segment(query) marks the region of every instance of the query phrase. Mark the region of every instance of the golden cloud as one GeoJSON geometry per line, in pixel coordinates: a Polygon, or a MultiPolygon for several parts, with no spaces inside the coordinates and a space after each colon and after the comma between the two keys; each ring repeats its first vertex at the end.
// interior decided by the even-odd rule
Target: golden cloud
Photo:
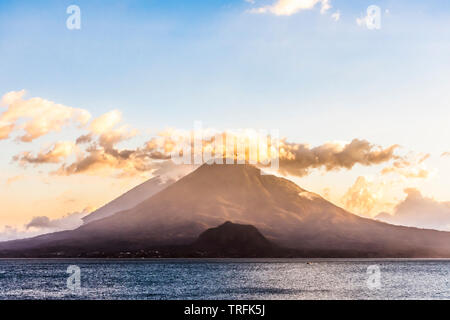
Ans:
{"type": "Polygon", "coordinates": [[[327,143],[313,148],[306,144],[288,143],[284,141],[280,144],[280,171],[283,173],[298,176],[304,176],[309,174],[310,170],[322,168],[328,171],[343,169],[351,169],[357,164],[368,166],[379,164],[398,158],[395,154],[395,150],[400,146],[394,145],[385,148],[372,144],[365,140],[355,139],[348,144],[336,143],[327,143]]]}
{"type": "Polygon", "coordinates": [[[410,153],[405,156],[394,161],[391,165],[384,168],[381,172],[383,175],[387,174],[394,173],[406,178],[414,178],[425,179],[429,177],[431,173],[431,171],[427,169],[424,163],[430,156],[430,154],[418,154],[410,153]]]}
{"type": "Polygon", "coordinates": [[[0,121],[0,140],[8,139],[13,131],[15,126],[14,124],[3,123],[3,125],[0,121]]]}
{"type": "MultiPolygon", "coordinates": [[[[347,143],[329,142],[315,147],[302,143],[289,142],[256,130],[228,130],[223,132],[212,129],[196,129],[191,131],[172,129],[165,130],[149,140],[141,147],[132,149],[120,148],[121,143],[134,137],[138,134],[136,130],[123,123],[122,114],[117,110],[110,111],[94,119],[89,123],[90,113],[85,110],[72,108],[40,98],[24,99],[25,90],[9,92],[2,97],[2,104],[8,107],[0,116],[0,139],[6,139],[13,132],[23,132],[18,139],[28,142],[54,131],[59,131],[70,123],[78,124],[88,131],[78,137],[75,142],[58,142],[37,152],[26,151],[14,156],[13,160],[23,165],[32,164],[60,164],[59,168],[53,173],[65,175],[114,171],[119,174],[132,175],[155,170],[160,166],[159,162],[171,159],[175,155],[185,154],[188,158],[205,162],[213,158],[224,158],[251,162],[263,165],[273,160],[275,155],[279,161],[279,170],[281,174],[301,177],[309,174],[311,170],[320,169],[328,171],[346,169],[351,169],[356,165],[371,166],[395,160],[393,167],[399,170],[403,160],[395,154],[398,145],[383,147],[373,144],[366,140],[355,139],[347,143]],[[196,141],[195,137],[200,134],[202,140],[196,141]],[[71,162],[72,158],[72,154],[76,155],[75,160],[71,162]]],[[[417,175],[426,175],[421,170],[417,175]]],[[[385,173],[393,169],[386,168],[385,173]]]]}
{"type": "Polygon", "coordinates": [[[341,202],[346,209],[359,215],[370,217],[379,212],[386,209],[391,208],[393,204],[389,202],[385,199],[385,191],[393,186],[393,182],[381,181],[383,182],[375,181],[369,177],[359,176],[354,183],[341,198],[341,202]]]}
{"type": "Polygon", "coordinates": [[[369,182],[364,176],[359,176],[355,182],[348,190],[344,196],[343,195],[342,201],[347,209],[360,214],[368,215],[375,207],[379,198],[380,194],[380,190],[374,190],[374,185],[369,182]]]}
{"type": "Polygon", "coordinates": [[[61,142],[57,142],[50,147],[51,148],[46,148],[38,152],[37,154],[27,151],[13,157],[13,160],[18,162],[23,165],[30,164],[58,163],[70,156],[76,149],[75,143],[68,141],[61,142]]]}
{"type": "Polygon", "coordinates": [[[13,131],[25,132],[17,138],[24,142],[30,142],[51,132],[59,131],[64,127],[70,124],[85,125],[91,117],[89,112],[85,110],[68,107],[48,100],[37,97],[24,100],[25,90],[13,91],[4,95],[2,99],[2,104],[8,108],[0,116],[0,140],[9,138],[13,131]]]}
{"type": "Polygon", "coordinates": [[[92,121],[89,126],[90,133],[80,136],[76,141],[76,145],[89,144],[84,152],[80,152],[76,161],[70,164],[65,163],[54,173],[61,175],[68,175],[80,173],[86,173],[105,172],[109,169],[118,170],[122,171],[122,174],[130,175],[139,171],[146,171],[147,167],[138,150],[130,150],[124,149],[120,150],[115,147],[118,143],[129,139],[137,135],[137,130],[131,128],[127,125],[120,125],[122,121],[122,115],[117,109],[100,116],[92,121]]]}
{"type": "Polygon", "coordinates": [[[175,154],[182,154],[188,150],[188,160],[200,158],[200,163],[205,162],[212,158],[223,158],[247,161],[253,160],[261,166],[269,162],[276,153],[275,147],[279,145],[279,170],[281,174],[301,177],[309,174],[311,170],[322,169],[327,171],[349,169],[358,164],[366,166],[370,166],[400,158],[395,155],[396,145],[385,148],[372,144],[365,140],[356,139],[348,143],[328,143],[315,147],[304,144],[293,143],[278,139],[274,145],[272,138],[255,130],[245,130],[221,132],[211,129],[205,129],[200,132],[171,129],[163,131],[145,143],[142,148],[128,149],[119,149],[117,144],[136,135],[136,131],[120,125],[121,119],[120,112],[111,112],[96,119],[91,123],[89,133],[78,138],[76,144],[80,146],[85,145],[85,149],[78,152],[76,160],[70,164],[65,162],[70,151],[74,151],[73,143],[70,149],[64,149],[62,145],[34,155],[30,152],[25,152],[13,159],[22,163],[55,163],[64,162],[55,173],[62,175],[85,173],[93,174],[101,172],[105,173],[109,170],[117,171],[121,174],[130,175],[153,171],[160,166],[160,161],[169,160],[175,154]],[[196,142],[194,138],[199,132],[202,139],[196,142]],[[68,155],[60,152],[66,150],[68,155]]]}

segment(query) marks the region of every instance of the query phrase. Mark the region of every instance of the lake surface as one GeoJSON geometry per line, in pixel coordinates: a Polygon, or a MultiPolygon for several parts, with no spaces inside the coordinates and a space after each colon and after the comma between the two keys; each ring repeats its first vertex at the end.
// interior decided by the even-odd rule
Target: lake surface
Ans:
{"type": "Polygon", "coordinates": [[[450,299],[450,260],[344,260],[340,259],[308,260],[299,259],[283,260],[272,259],[234,260],[230,259],[202,260],[179,259],[175,260],[101,260],[69,259],[65,260],[37,259],[0,259],[0,299],[232,299],[274,299],[278,300],[291,299],[450,299]],[[68,266],[76,266],[70,269],[76,273],[67,273],[68,266]],[[78,267],[80,271],[79,278],[79,288],[77,285],[78,267]],[[66,282],[70,276],[69,287],[66,282]]]}

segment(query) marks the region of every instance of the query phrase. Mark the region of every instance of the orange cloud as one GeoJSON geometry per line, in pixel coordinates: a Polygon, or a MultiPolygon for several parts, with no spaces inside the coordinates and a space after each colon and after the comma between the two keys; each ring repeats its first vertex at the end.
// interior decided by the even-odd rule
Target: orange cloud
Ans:
{"type": "Polygon", "coordinates": [[[111,171],[119,171],[119,176],[127,176],[134,175],[141,172],[151,171],[151,168],[144,159],[135,156],[135,151],[117,151],[112,154],[105,151],[104,149],[99,148],[97,149],[89,149],[83,156],[78,158],[75,162],[67,164],[65,163],[57,170],[53,173],[59,175],[69,175],[85,173],[87,174],[102,175],[108,175],[112,173],[111,171]]]}
{"type": "Polygon", "coordinates": [[[368,215],[375,207],[381,196],[379,188],[377,188],[364,177],[358,177],[353,186],[351,186],[343,197],[342,201],[347,209],[354,212],[359,214],[368,215]]]}
{"type": "Polygon", "coordinates": [[[35,155],[31,152],[27,151],[13,157],[13,160],[18,162],[23,165],[30,164],[58,163],[70,156],[76,149],[76,145],[72,142],[65,141],[63,142],[58,142],[54,144],[49,148],[41,150],[35,155]]]}
{"type": "Polygon", "coordinates": [[[428,154],[416,154],[410,153],[402,158],[400,158],[393,162],[391,166],[386,167],[380,172],[383,174],[395,173],[403,177],[408,178],[414,178],[425,179],[429,177],[432,172],[425,167],[424,162],[431,156],[428,154]]]}
{"type": "Polygon", "coordinates": [[[355,139],[348,144],[334,143],[327,143],[323,145],[312,148],[306,144],[287,143],[283,141],[280,145],[280,172],[297,176],[305,176],[313,169],[323,168],[328,171],[343,169],[351,169],[357,164],[368,166],[374,165],[390,161],[399,157],[395,155],[395,151],[399,146],[395,145],[385,148],[372,144],[365,140],[355,139]]]}
{"type": "Polygon", "coordinates": [[[52,173],[63,175],[67,175],[79,173],[92,173],[96,172],[102,175],[107,169],[120,170],[128,175],[138,171],[148,171],[143,169],[146,166],[140,158],[136,156],[136,150],[120,150],[115,147],[118,143],[131,138],[137,134],[137,130],[129,128],[129,126],[121,124],[122,120],[122,115],[119,111],[115,110],[104,114],[93,120],[88,127],[90,133],[80,136],[75,142],[58,142],[54,144],[49,148],[44,148],[36,154],[27,150],[12,158],[23,165],[30,164],[62,163],[61,167],[52,173]],[[76,160],[72,163],[64,163],[71,154],[76,154],[76,160]],[[87,144],[84,150],[81,145],[87,144]]]}
{"type": "MultiPolygon", "coordinates": [[[[106,172],[112,170],[120,174],[130,175],[152,171],[159,167],[158,161],[167,160],[186,146],[191,150],[196,150],[197,154],[192,154],[191,158],[198,159],[207,154],[213,157],[223,157],[241,160],[254,160],[261,164],[272,160],[277,151],[273,142],[279,146],[279,170],[281,174],[301,177],[309,174],[311,170],[320,169],[328,171],[346,169],[351,169],[356,165],[370,166],[394,160],[402,161],[395,153],[398,146],[394,145],[384,148],[364,140],[356,139],[347,143],[330,142],[315,147],[302,143],[295,143],[282,139],[270,140],[267,135],[254,130],[226,131],[222,132],[212,129],[197,129],[190,131],[172,129],[161,132],[157,137],[152,138],[139,148],[128,149],[120,148],[119,144],[136,136],[138,132],[122,122],[122,114],[117,110],[110,111],[89,122],[90,114],[85,110],[68,107],[40,98],[24,99],[25,90],[9,92],[3,96],[2,102],[8,109],[0,115],[0,139],[5,139],[13,132],[24,132],[18,139],[28,142],[51,132],[58,131],[70,123],[82,124],[88,132],[78,137],[75,142],[57,142],[49,148],[44,148],[36,154],[28,150],[12,158],[23,165],[30,164],[58,163],[62,165],[54,173],[64,175],[84,173],[106,172]],[[196,146],[192,138],[199,130],[204,138],[196,146]],[[70,155],[76,153],[75,161],[67,162],[70,155]],[[235,145],[230,148],[229,141],[235,145]],[[257,147],[251,149],[249,145],[257,147]]],[[[424,171],[417,174],[423,175],[424,171]]]]}
{"type": "MultiPolygon", "coordinates": [[[[170,159],[174,152],[183,152],[182,146],[188,146],[191,152],[190,159],[199,156],[205,162],[208,154],[212,157],[237,159],[243,157],[243,160],[255,159],[259,164],[269,160],[275,153],[275,145],[270,145],[271,139],[255,130],[249,130],[220,132],[210,129],[205,129],[202,133],[203,139],[199,141],[199,145],[194,148],[194,132],[171,129],[161,132],[155,137],[146,142],[143,147],[132,149],[118,149],[117,144],[134,136],[136,131],[120,125],[121,118],[119,112],[112,112],[95,119],[90,126],[91,133],[79,137],[76,142],[79,145],[87,145],[84,151],[80,151],[76,160],[72,163],[63,163],[55,173],[62,175],[68,175],[82,173],[106,172],[110,169],[126,175],[130,175],[153,171],[160,166],[159,162],[170,159]],[[250,144],[255,145],[258,151],[255,157],[250,148],[250,144]],[[230,140],[235,145],[230,148],[228,144],[230,140]]],[[[348,143],[328,143],[315,147],[304,144],[290,143],[285,140],[278,140],[279,152],[280,173],[299,177],[307,175],[314,169],[323,169],[327,171],[353,168],[357,164],[368,166],[374,165],[399,158],[394,153],[398,146],[394,145],[386,148],[372,144],[365,140],[356,139],[348,143]]],[[[15,159],[22,162],[34,163],[57,162],[65,157],[55,158],[53,152],[41,153],[33,157],[30,153],[24,153],[15,159]]]]}
{"type": "Polygon", "coordinates": [[[80,154],[76,161],[70,164],[64,164],[54,173],[61,175],[68,175],[80,173],[84,173],[107,172],[109,169],[122,171],[122,174],[130,175],[140,171],[146,171],[147,166],[144,160],[140,154],[139,150],[118,149],[116,145],[137,135],[137,130],[131,128],[127,125],[121,125],[122,119],[122,115],[118,110],[114,110],[100,116],[92,121],[89,126],[90,133],[79,137],[76,141],[77,145],[88,144],[86,150],[80,154]]]}
{"type": "Polygon", "coordinates": [[[0,121],[0,140],[8,139],[13,131],[15,127],[15,125],[14,124],[10,124],[6,123],[2,124],[0,121]]]}
{"type": "Polygon", "coordinates": [[[24,132],[17,138],[24,142],[30,142],[40,137],[52,132],[59,131],[64,127],[72,123],[79,125],[84,125],[90,120],[90,114],[86,110],[73,108],[58,104],[48,100],[37,97],[28,99],[23,98],[26,92],[23,90],[10,92],[4,95],[2,99],[2,105],[6,106],[7,110],[0,114],[0,139],[7,139],[15,131],[24,132]]]}
{"type": "Polygon", "coordinates": [[[392,190],[392,187],[398,183],[398,181],[385,181],[387,180],[378,181],[369,177],[359,176],[354,183],[346,192],[342,197],[340,201],[346,209],[356,214],[364,216],[371,217],[379,212],[383,210],[390,210],[394,204],[389,200],[387,198],[392,190]]]}

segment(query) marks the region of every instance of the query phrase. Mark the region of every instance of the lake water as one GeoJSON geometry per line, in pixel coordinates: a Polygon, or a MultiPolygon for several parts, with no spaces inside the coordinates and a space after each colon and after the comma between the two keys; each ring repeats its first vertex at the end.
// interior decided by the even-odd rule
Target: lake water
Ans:
{"type": "Polygon", "coordinates": [[[315,260],[282,260],[272,259],[238,260],[225,259],[213,260],[191,260],[187,259],[167,260],[88,260],[69,259],[65,260],[27,259],[21,260],[5,259],[0,261],[0,299],[232,299],[419,299],[450,299],[450,260],[345,260],[337,259],[315,260]],[[77,267],[80,271],[80,290],[76,287],[77,267]],[[74,266],[75,274],[70,274],[66,271],[70,265],[74,266]],[[72,277],[68,288],[67,281],[68,277],[72,277]]]}

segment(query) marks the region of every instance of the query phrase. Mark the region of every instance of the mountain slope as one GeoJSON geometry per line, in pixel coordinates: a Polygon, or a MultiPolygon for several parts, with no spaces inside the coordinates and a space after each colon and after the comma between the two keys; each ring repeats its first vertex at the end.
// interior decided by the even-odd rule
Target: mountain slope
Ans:
{"type": "Polygon", "coordinates": [[[162,190],[176,181],[168,179],[169,180],[164,181],[161,177],[157,176],[139,185],[117,198],[91,213],[83,218],[85,224],[90,222],[104,218],[112,215],[118,212],[130,209],[162,190]]]}
{"type": "Polygon", "coordinates": [[[260,170],[250,165],[204,165],[133,208],[87,224],[75,230],[39,237],[32,240],[0,244],[0,250],[35,248],[41,250],[64,248],[81,252],[88,250],[125,250],[192,243],[206,229],[215,227],[227,221],[256,226],[266,238],[278,245],[293,248],[302,252],[305,256],[392,257],[450,257],[450,233],[395,226],[356,216],[334,205],[317,195],[306,191],[288,180],[270,175],[261,175],[260,170]]]}

